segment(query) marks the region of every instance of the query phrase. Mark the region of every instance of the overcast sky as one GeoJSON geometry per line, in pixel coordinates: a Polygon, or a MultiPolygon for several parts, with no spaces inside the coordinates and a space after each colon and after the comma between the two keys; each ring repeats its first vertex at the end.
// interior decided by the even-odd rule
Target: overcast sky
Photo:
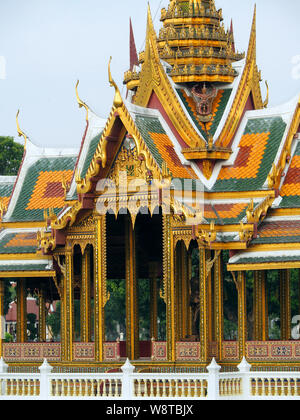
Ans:
{"type": "MultiPolygon", "coordinates": [[[[75,85],[78,78],[80,82],[79,91],[81,98],[99,115],[107,119],[113,98],[114,90],[108,86],[107,67],[110,55],[113,57],[112,72],[116,81],[123,90],[123,75],[129,65],[129,18],[132,17],[138,51],[143,48],[145,37],[147,0],[116,0],[112,1],[94,0],[0,0],[0,135],[16,136],[15,114],[20,107],[20,125],[33,142],[40,146],[69,147],[79,146],[85,126],[85,112],[79,109],[75,97],[75,85]],[[6,78],[3,80],[3,56],[6,63],[6,78]]],[[[258,65],[262,72],[262,77],[268,81],[270,86],[270,105],[276,105],[286,102],[300,92],[300,70],[295,63],[300,59],[300,27],[299,23],[300,9],[300,0],[258,0],[257,5],[257,20],[258,65]]],[[[222,7],[226,27],[233,20],[237,47],[241,52],[247,49],[255,0],[216,0],[216,7],[222,7]]],[[[168,4],[169,0],[149,0],[156,28],[160,28],[160,9],[168,4]]],[[[266,88],[262,85],[264,97],[266,88]]]]}

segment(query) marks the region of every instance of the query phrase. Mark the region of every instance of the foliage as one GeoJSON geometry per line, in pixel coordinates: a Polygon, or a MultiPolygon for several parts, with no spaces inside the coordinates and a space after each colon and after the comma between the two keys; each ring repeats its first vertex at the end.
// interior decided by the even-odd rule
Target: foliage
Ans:
{"type": "Polygon", "coordinates": [[[7,333],[5,333],[4,342],[9,343],[13,342],[13,336],[11,334],[7,333]]]}
{"type": "MultiPolygon", "coordinates": [[[[123,333],[123,337],[126,338],[126,304],[125,306],[126,291],[125,280],[108,280],[107,283],[108,290],[110,293],[111,297],[105,308],[105,315],[106,335],[108,341],[114,341],[120,337],[120,333],[123,333]]],[[[150,340],[150,282],[146,279],[138,279],[138,300],[139,304],[138,308],[139,314],[139,322],[140,340],[150,340]]],[[[165,310],[165,305],[162,299],[158,298],[158,321],[159,326],[158,331],[159,335],[159,339],[164,339],[165,335],[165,327],[166,323],[165,310]]]]}
{"type": "Polygon", "coordinates": [[[36,327],[37,318],[35,314],[30,313],[28,314],[27,315],[27,327],[29,334],[28,338],[30,342],[31,341],[36,341],[38,337],[38,330],[36,327]]]}
{"type": "MultiPolygon", "coordinates": [[[[23,156],[24,148],[21,144],[14,142],[14,137],[4,136],[0,136],[0,175],[5,176],[13,176],[17,175],[23,156]]],[[[14,300],[15,296],[15,292],[11,285],[11,280],[5,280],[4,301],[4,314],[7,314],[9,308],[9,304],[14,300]]]]}
{"type": "Polygon", "coordinates": [[[50,328],[52,332],[53,336],[53,338],[55,341],[59,341],[60,337],[60,328],[61,328],[60,324],[61,320],[60,321],[61,315],[61,303],[60,301],[56,303],[56,311],[52,313],[47,316],[46,323],[50,328]]]}
{"type": "Polygon", "coordinates": [[[13,175],[17,175],[20,164],[22,159],[24,148],[21,144],[14,142],[13,137],[0,137],[0,174],[6,176],[13,175]]]}

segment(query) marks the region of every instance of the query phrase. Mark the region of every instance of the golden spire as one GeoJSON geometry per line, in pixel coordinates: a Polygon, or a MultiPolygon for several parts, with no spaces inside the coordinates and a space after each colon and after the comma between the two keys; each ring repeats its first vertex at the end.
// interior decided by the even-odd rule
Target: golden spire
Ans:
{"type": "Polygon", "coordinates": [[[77,101],[79,105],[79,109],[80,108],[84,107],[86,110],[86,120],[88,123],[89,108],[80,98],[78,92],[79,79],[76,84],[76,87],[75,88],[77,101]]]}
{"type": "Polygon", "coordinates": [[[161,19],[165,30],[161,31],[157,42],[160,58],[169,63],[172,67],[170,75],[175,83],[194,82],[215,82],[232,83],[237,74],[231,64],[244,58],[244,54],[236,53],[232,47],[232,34],[231,30],[225,31],[223,23],[222,10],[216,9],[214,0],[171,0],[167,9],[162,9],[161,19]],[[180,49],[182,53],[179,60],[175,62],[175,54],[166,54],[165,46],[167,42],[174,53],[180,49]],[[172,37],[168,39],[168,33],[170,29],[175,32],[172,37]]]}
{"type": "Polygon", "coordinates": [[[26,150],[27,142],[27,137],[25,133],[20,129],[18,118],[20,113],[20,110],[18,110],[16,117],[17,130],[18,132],[19,137],[21,137],[21,135],[24,139],[24,150],[26,150]]]}
{"type": "Polygon", "coordinates": [[[256,63],[256,22],[257,12],[256,5],[255,3],[253,18],[251,30],[251,32],[249,44],[247,56],[247,60],[248,62],[254,60],[256,63]]]}
{"type": "Polygon", "coordinates": [[[110,57],[108,68],[108,73],[110,86],[115,88],[115,95],[113,105],[117,108],[121,107],[123,104],[123,100],[121,96],[121,94],[117,85],[113,79],[112,77],[111,70],[111,65],[112,57],[110,57]]]}

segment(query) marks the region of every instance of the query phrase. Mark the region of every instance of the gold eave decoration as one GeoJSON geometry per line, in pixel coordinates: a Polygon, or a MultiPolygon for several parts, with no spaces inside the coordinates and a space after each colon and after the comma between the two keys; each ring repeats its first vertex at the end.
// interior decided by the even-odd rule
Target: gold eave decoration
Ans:
{"type": "Polygon", "coordinates": [[[71,226],[75,223],[78,212],[82,209],[84,203],[77,201],[61,218],[57,218],[51,222],[51,229],[54,230],[61,230],[67,227],[67,226],[71,226]]]}
{"type": "Polygon", "coordinates": [[[207,148],[198,148],[192,149],[184,148],[186,149],[182,149],[182,153],[187,160],[228,160],[232,154],[232,150],[223,148],[218,148],[210,150],[207,148]]]}
{"type": "Polygon", "coordinates": [[[52,232],[46,232],[45,230],[41,230],[37,232],[37,238],[38,248],[42,250],[44,254],[46,254],[54,250],[56,246],[55,239],[53,236],[52,232]]]}
{"type": "Polygon", "coordinates": [[[123,82],[127,87],[128,90],[132,90],[136,89],[139,85],[140,81],[140,74],[139,72],[128,70],[130,71],[125,72],[124,77],[124,82],[123,82]]]}
{"type": "Polygon", "coordinates": [[[272,195],[271,195],[266,198],[254,209],[254,203],[253,198],[251,201],[246,211],[246,215],[247,217],[248,223],[251,223],[256,224],[264,220],[267,215],[269,209],[272,205],[275,199],[276,198],[272,195]]]}
{"type": "Polygon", "coordinates": [[[5,278],[42,278],[40,277],[52,278],[56,276],[56,272],[53,270],[48,270],[50,271],[44,270],[46,271],[5,271],[1,272],[1,276],[5,278]]]}
{"type": "MultiPolygon", "coordinates": [[[[227,264],[227,270],[233,272],[239,271],[266,270],[270,270],[295,269],[299,269],[300,267],[300,261],[287,261],[273,262],[268,261],[264,262],[250,262],[239,264],[237,263],[227,264]]],[[[272,248],[268,248],[269,251],[272,248]]],[[[279,245],[277,246],[281,245],[283,244],[277,244],[279,245]]],[[[249,250],[246,251],[249,252],[249,250]]]]}
{"type": "Polygon", "coordinates": [[[234,79],[234,76],[209,75],[206,74],[202,75],[195,75],[191,74],[191,75],[182,76],[176,75],[178,76],[171,76],[174,83],[184,83],[195,82],[193,83],[200,82],[218,82],[229,83],[233,83],[234,79]]]}
{"type": "Polygon", "coordinates": [[[148,6],[148,18],[146,44],[145,52],[143,57],[144,59],[140,75],[140,83],[133,102],[138,106],[147,107],[151,96],[153,92],[157,95],[159,101],[169,117],[172,123],[184,142],[191,147],[205,147],[205,141],[196,131],[187,117],[184,110],[182,108],[169,79],[161,63],[157,43],[157,37],[154,29],[151,15],[150,6],[148,6]]]}

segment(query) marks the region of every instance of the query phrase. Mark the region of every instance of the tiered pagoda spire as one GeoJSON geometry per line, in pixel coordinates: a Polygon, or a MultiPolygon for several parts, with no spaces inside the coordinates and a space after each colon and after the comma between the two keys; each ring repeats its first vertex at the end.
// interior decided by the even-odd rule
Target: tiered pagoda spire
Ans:
{"type": "Polygon", "coordinates": [[[232,83],[236,74],[232,66],[232,62],[241,60],[245,55],[234,51],[234,40],[232,30],[225,31],[222,14],[222,10],[217,10],[213,0],[170,0],[168,9],[162,9],[161,16],[163,27],[160,31],[158,41],[158,46],[161,58],[167,62],[172,66],[170,73],[175,83],[188,82],[224,82],[232,83]]]}

